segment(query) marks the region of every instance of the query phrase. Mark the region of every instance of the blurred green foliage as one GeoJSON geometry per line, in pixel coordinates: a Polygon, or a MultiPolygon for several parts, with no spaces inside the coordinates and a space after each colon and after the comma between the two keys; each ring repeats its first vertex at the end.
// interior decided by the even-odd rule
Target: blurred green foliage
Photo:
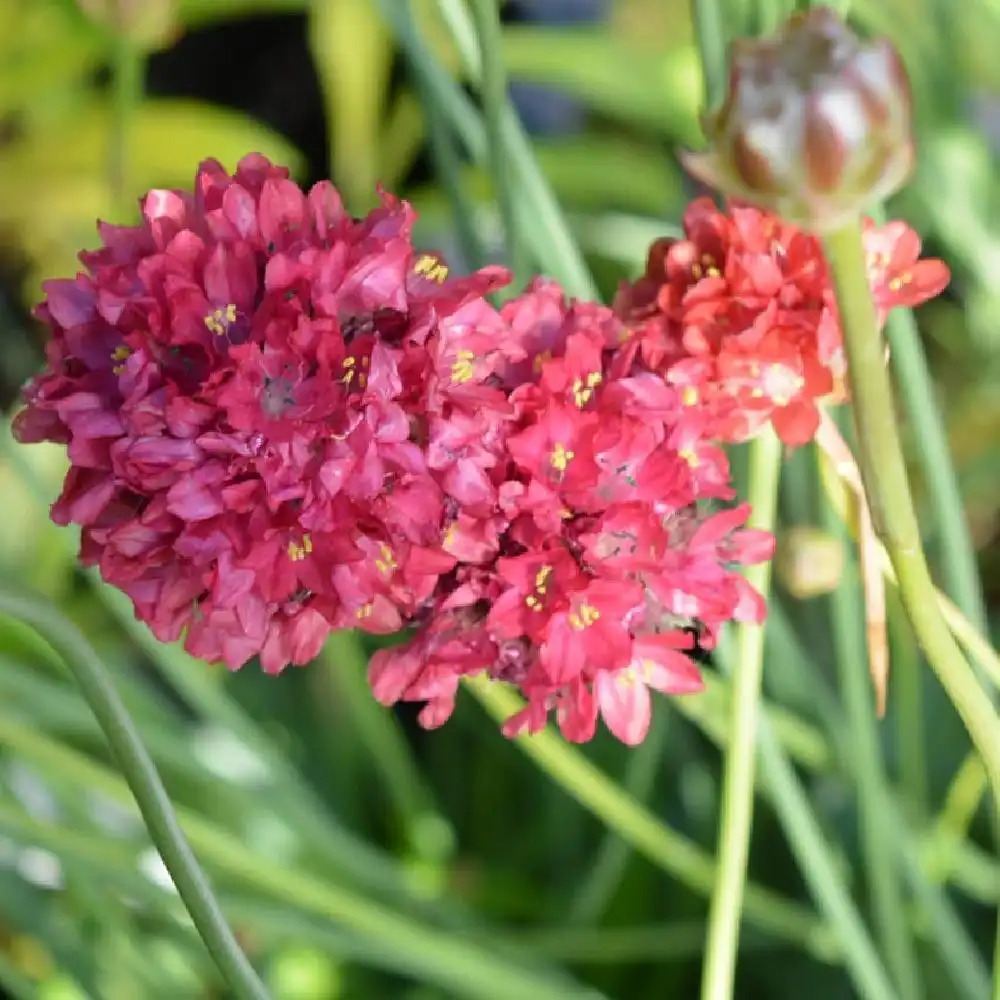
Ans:
{"type": "MultiPolygon", "coordinates": [[[[725,739],[729,683],[711,667],[707,694],[659,706],[651,739],[634,753],[601,736],[584,755],[645,807],[660,832],[639,852],[627,847],[497,733],[493,722],[467,697],[446,729],[427,735],[372,703],[364,682],[365,647],[351,636],[334,641],[318,664],[273,680],[248,669],[231,678],[153,641],[118,595],[75,567],[75,537],[45,517],[66,466],[58,448],[16,449],[0,426],[0,578],[51,598],[86,634],[112,670],[242,942],[278,999],[497,997],[646,999],[695,995],[718,806],[719,742],[725,739]]],[[[455,250],[451,194],[428,167],[426,96],[406,67],[397,15],[407,6],[436,62],[462,80],[466,64],[448,26],[462,0],[191,0],[120,3],[137,15],[127,32],[115,31],[113,1],[0,0],[0,385],[15,386],[38,361],[41,334],[24,318],[44,277],[73,273],[77,250],[95,243],[95,218],[127,219],[148,187],[189,185],[199,159],[213,155],[229,165],[250,149],[287,164],[302,181],[329,173],[360,213],[380,180],[416,202],[426,244],[455,250]],[[256,17],[298,19],[301,57],[316,74],[320,155],[297,147],[276,117],[142,86],[147,64],[198,33],[218,32],[217,73],[248,89],[270,70],[267,55],[242,68],[225,56],[226,32],[256,17]]],[[[167,882],[97,729],[66,672],[28,631],[0,621],[0,986],[12,997],[178,1000],[224,996],[215,971],[167,882]]],[[[910,220],[954,270],[952,292],[920,313],[996,626],[1000,588],[1000,291],[1000,61],[1000,5],[992,0],[856,0],[851,9],[860,26],[893,35],[912,70],[920,113],[920,171],[892,209],[910,220]]],[[[606,25],[586,28],[509,24],[503,50],[512,76],[576,96],[586,111],[580,130],[534,140],[538,160],[605,295],[641,264],[650,238],[674,230],[692,189],[676,165],[676,147],[697,142],[701,79],[685,2],[612,0],[606,25]]],[[[799,581],[785,575],[769,633],[765,680],[774,744],[796,764],[766,784],[756,818],[739,996],[828,1000],[850,996],[841,943],[815,911],[779,826],[781,790],[798,779],[862,914],[868,905],[856,840],[855,778],[831,645],[827,597],[792,600],[799,581]]],[[[891,807],[927,997],[982,997],[1000,875],[980,813],[964,821],[961,801],[951,801],[943,823],[959,832],[942,840],[932,822],[968,742],[946,703],[919,665],[907,629],[894,619],[894,681],[882,734],[895,795],[891,807]]],[[[824,526],[810,453],[792,459],[781,496],[784,527],[824,526]]],[[[498,220],[490,175],[470,160],[459,177],[477,235],[498,249],[498,220]]],[[[728,0],[731,34],[764,28],[792,3],[728,0]]],[[[830,543],[788,551],[809,533],[787,533],[785,565],[824,558],[830,543]]],[[[301,98],[273,78],[279,111],[301,98]]]]}

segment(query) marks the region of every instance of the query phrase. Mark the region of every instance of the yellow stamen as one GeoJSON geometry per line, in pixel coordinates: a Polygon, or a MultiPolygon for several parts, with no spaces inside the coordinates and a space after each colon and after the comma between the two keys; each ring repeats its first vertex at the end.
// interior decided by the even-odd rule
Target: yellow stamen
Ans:
{"type": "Polygon", "coordinates": [[[225,334],[230,326],[237,321],[237,310],[235,304],[231,303],[222,308],[217,308],[204,317],[204,323],[207,329],[218,337],[225,334]]]}
{"type": "Polygon", "coordinates": [[[467,349],[462,349],[456,352],[456,359],[451,368],[451,377],[454,382],[461,383],[469,381],[474,376],[474,368],[472,363],[475,358],[475,353],[467,349]]]}
{"type": "Polygon", "coordinates": [[[289,557],[293,562],[301,561],[314,550],[310,534],[304,534],[300,544],[293,541],[288,543],[286,550],[289,557]]]}
{"type": "Polygon", "coordinates": [[[384,575],[388,575],[393,571],[399,567],[396,561],[392,550],[388,545],[382,544],[380,547],[380,558],[375,560],[375,565],[377,570],[384,575]]]}
{"type": "Polygon", "coordinates": [[[436,256],[429,254],[423,254],[413,264],[413,272],[423,276],[436,283],[441,284],[446,280],[449,272],[448,266],[436,256]]]}
{"type": "Polygon", "coordinates": [[[535,374],[540,374],[545,363],[546,363],[552,359],[552,353],[549,351],[544,351],[535,356],[532,364],[533,370],[535,374]]]}
{"type": "Polygon", "coordinates": [[[571,626],[575,630],[580,631],[594,624],[600,617],[600,613],[594,606],[585,603],[580,605],[576,612],[571,612],[568,616],[568,620],[571,626]]]}
{"type": "Polygon", "coordinates": [[[115,348],[111,355],[111,359],[119,363],[113,366],[112,370],[114,375],[121,376],[125,371],[126,366],[123,362],[131,355],[132,350],[123,344],[115,348]]]}
{"type": "Polygon", "coordinates": [[[587,375],[586,380],[578,378],[574,382],[572,386],[572,390],[574,401],[578,408],[581,408],[587,404],[593,396],[595,387],[602,381],[602,375],[597,372],[592,372],[587,375]]]}
{"type": "Polygon", "coordinates": [[[575,456],[574,452],[566,449],[562,443],[556,443],[551,456],[550,460],[552,467],[561,473],[566,471],[569,463],[575,456]]]}

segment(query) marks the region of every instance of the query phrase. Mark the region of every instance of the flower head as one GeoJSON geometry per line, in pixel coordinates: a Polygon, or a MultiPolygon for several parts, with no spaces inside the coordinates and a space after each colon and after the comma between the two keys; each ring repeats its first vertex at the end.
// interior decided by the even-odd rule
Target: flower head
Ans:
{"type": "MultiPolygon", "coordinates": [[[[730,442],[750,439],[769,421],[786,445],[800,445],[812,439],[819,422],[818,401],[844,397],[846,368],[835,302],[820,239],[760,209],[733,203],[723,212],[707,197],[690,204],[683,218],[684,239],[655,241],[650,250],[645,273],[634,284],[623,284],[615,301],[616,311],[634,332],[643,361],[681,391],[682,400],[703,416],[704,436],[730,442]]],[[[918,260],[920,240],[902,221],[879,227],[867,222],[864,234],[871,286],[883,323],[891,307],[916,305],[938,294],[950,279],[947,267],[940,260],[918,260]]]]}
{"type": "Polygon", "coordinates": [[[455,279],[439,256],[415,251],[410,236],[414,215],[408,205],[383,192],[380,207],[361,220],[350,217],[333,185],[323,181],[304,194],[277,165],[251,154],[230,175],[215,160],[201,164],[193,193],[154,189],[142,200],[143,223],[133,228],[101,225],[102,247],[80,256],[86,270],[72,280],[49,281],[38,314],[51,330],[46,370],[29,384],[14,430],[19,440],[64,442],[72,464],[51,517],[82,526],[81,558],[131,597],[137,613],[163,641],[183,636],[191,653],[236,668],[257,654],[268,672],[311,660],[332,628],[353,627],[388,633],[414,617],[457,561],[438,545],[452,492],[492,510],[496,490],[468,468],[509,404],[491,381],[519,356],[504,343],[505,324],[482,297],[509,279],[501,267],[455,279]],[[468,439],[460,445],[449,436],[448,426],[465,427],[468,439]]]}
{"type": "Polygon", "coordinates": [[[694,631],[710,647],[722,623],[734,619],[760,621],[764,603],[747,585],[735,566],[771,557],[772,536],[745,529],[747,506],[717,507],[733,497],[724,453],[704,438],[702,413],[683,404],[681,392],[664,381],[642,357],[640,342],[606,306],[567,300],[556,284],[538,280],[526,293],[503,306],[502,316],[510,328],[510,358],[495,371],[511,410],[493,440],[477,444],[493,456],[485,465],[495,504],[466,508],[458,503],[440,544],[457,559],[453,572],[442,577],[410,644],[377,653],[371,664],[371,685],[381,701],[425,700],[421,722],[439,726],[450,714],[460,676],[487,671],[491,678],[518,686],[529,704],[503,727],[508,736],[542,727],[552,709],[567,739],[590,740],[600,716],[616,736],[630,745],[643,739],[650,720],[649,689],[675,694],[701,689],[700,673],[689,655],[694,631]]]}
{"type": "Polygon", "coordinates": [[[909,82],[897,53],[886,39],[861,41],[831,8],[819,7],[793,14],[773,37],[735,42],[732,48],[728,89],[723,105],[703,118],[710,150],[686,155],[685,164],[695,176],[731,195],[751,201],[807,228],[822,230],[832,228],[859,214],[866,204],[894,193],[908,178],[914,163],[909,82]]]}

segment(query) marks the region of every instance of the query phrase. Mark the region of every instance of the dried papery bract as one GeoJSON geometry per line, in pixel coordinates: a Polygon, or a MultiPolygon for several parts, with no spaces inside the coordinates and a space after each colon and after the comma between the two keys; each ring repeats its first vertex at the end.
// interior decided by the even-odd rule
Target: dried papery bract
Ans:
{"type": "Polygon", "coordinates": [[[722,105],[704,116],[703,125],[709,145],[707,151],[683,154],[684,164],[696,177],[728,194],[760,205],[795,223],[817,231],[828,231],[859,214],[867,204],[892,194],[907,180],[914,163],[909,80],[895,48],[885,39],[862,40],[828,7],[794,14],[772,38],[739,41],[732,46],[727,95],[722,105]]]}

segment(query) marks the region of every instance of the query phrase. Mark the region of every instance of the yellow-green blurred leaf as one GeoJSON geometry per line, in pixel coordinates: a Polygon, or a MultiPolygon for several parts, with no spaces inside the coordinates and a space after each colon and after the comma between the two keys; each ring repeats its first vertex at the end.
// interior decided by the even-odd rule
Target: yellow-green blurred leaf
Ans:
{"type": "Polygon", "coordinates": [[[309,26],[309,42],[325,102],[327,130],[331,140],[330,160],[333,179],[341,187],[350,203],[358,207],[376,202],[375,187],[380,171],[380,133],[393,50],[386,28],[369,0],[339,0],[335,3],[317,0],[312,5],[309,26]]]}
{"type": "MultiPolygon", "coordinates": [[[[93,100],[58,130],[43,129],[11,145],[0,159],[0,188],[9,194],[0,203],[0,226],[32,263],[27,292],[32,296],[41,277],[74,273],[76,251],[96,243],[95,220],[109,217],[113,200],[108,174],[111,116],[106,106],[93,100]]],[[[127,147],[135,199],[152,187],[190,187],[200,160],[215,156],[230,170],[243,154],[256,150],[298,172],[302,166],[302,157],[289,142],[259,122],[240,113],[195,102],[151,99],[142,103],[134,117],[127,147]]]]}
{"type": "Polygon", "coordinates": [[[14,112],[33,112],[61,90],[76,86],[99,64],[105,49],[105,42],[100,31],[85,20],[78,10],[45,0],[0,0],[0,114],[14,112]]]}
{"type": "MultiPolygon", "coordinates": [[[[597,209],[666,215],[669,209],[677,204],[681,196],[680,180],[677,168],[667,153],[653,146],[625,140],[587,135],[557,140],[536,140],[534,149],[544,172],[562,203],[573,209],[597,209]]],[[[469,167],[470,188],[478,198],[486,199],[493,189],[481,171],[469,167]]]]}
{"type": "Polygon", "coordinates": [[[592,109],[624,122],[663,134],[669,134],[692,143],[701,134],[697,119],[701,98],[701,78],[696,53],[691,46],[655,51],[645,51],[619,41],[601,30],[585,29],[560,30],[518,26],[504,31],[504,53],[508,71],[512,77],[556,86],[580,98],[592,109]]]}

